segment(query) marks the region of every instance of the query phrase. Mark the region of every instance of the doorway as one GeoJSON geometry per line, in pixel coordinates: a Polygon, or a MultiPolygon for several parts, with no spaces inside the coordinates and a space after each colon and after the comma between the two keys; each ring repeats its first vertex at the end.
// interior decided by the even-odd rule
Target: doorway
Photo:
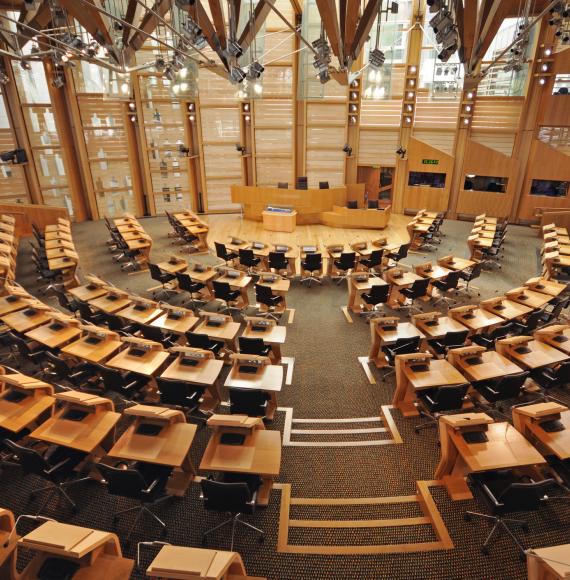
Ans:
{"type": "Polygon", "coordinates": [[[357,178],[357,182],[365,184],[364,202],[366,206],[368,200],[373,201],[378,200],[379,207],[385,207],[391,204],[392,198],[392,190],[395,167],[371,166],[358,166],[357,178]]]}

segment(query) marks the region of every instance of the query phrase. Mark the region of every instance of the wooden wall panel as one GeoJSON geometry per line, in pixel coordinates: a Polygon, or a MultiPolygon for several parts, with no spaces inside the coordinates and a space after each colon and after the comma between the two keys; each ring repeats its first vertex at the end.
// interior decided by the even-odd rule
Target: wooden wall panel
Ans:
{"type": "Polygon", "coordinates": [[[360,138],[358,150],[358,165],[371,165],[394,166],[396,161],[396,151],[399,145],[399,130],[364,130],[361,126],[360,131],[360,138]]]}

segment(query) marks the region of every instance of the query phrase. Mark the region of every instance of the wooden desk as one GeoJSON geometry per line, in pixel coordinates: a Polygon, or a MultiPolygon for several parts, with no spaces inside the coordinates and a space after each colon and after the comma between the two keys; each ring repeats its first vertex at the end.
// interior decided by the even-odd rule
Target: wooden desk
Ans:
{"type": "Polygon", "coordinates": [[[360,312],[363,310],[362,299],[362,294],[370,292],[373,286],[386,286],[387,282],[378,277],[368,276],[361,273],[354,273],[349,277],[347,286],[348,290],[348,302],[347,307],[354,312],[360,312]],[[366,278],[362,281],[359,281],[359,278],[366,278]]]}
{"type": "Polygon", "coordinates": [[[411,272],[403,272],[401,276],[395,277],[393,272],[396,268],[390,270],[386,270],[383,275],[385,280],[392,285],[388,305],[393,308],[401,305],[404,297],[401,295],[400,290],[413,284],[416,280],[420,280],[423,278],[411,272]]]}
{"type": "Polygon", "coordinates": [[[25,333],[26,337],[50,348],[55,349],[65,345],[73,341],[81,335],[81,331],[77,326],[53,320],[47,324],[37,327],[32,330],[25,333]],[[54,325],[57,325],[61,328],[55,329],[54,325]]]}
{"type": "Polygon", "coordinates": [[[26,298],[21,296],[8,295],[0,298],[0,317],[23,309],[29,306],[30,301],[26,298]]]}
{"type": "Polygon", "coordinates": [[[16,554],[17,542],[19,538],[17,534],[13,533],[15,525],[15,519],[13,513],[9,510],[4,508],[0,508],[0,576],[4,579],[18,578],[18,574],[16,568],[16,554]]]}
{"type": "Polygon", "coordinates": [[[197,425],[186,423],[183,412],[161,407],[152,407],[144,405],[136,405],[125,410],[123,415],[132,415],[135,419],[109,452],[108,457],[122,460],[137,461],[172,467],[174,470],[168,482],[166,489],[170,495],[183,496],[194,477],[195,471],[189,456],[191,446],[197,430],[197,425]],[[137,433],[139,426],[148,423],[163,425],[159,434],[153,436],[137,433]]]}
{"type": "Polygon", "coordinates": [[[155,326],[164,330],[175,334],[182,335],[191,330],[200,320],[198,317],[194,316],[191,310],[181,309],[179,310],[184,311],[184,315],[179,318],[172,315],[172,311],[168,310],[150,322],[150,326],[155,326]]]}
{"type": "Polygon", "coordinates": [[[454,312],[455,309],[450,309],[448,313],[456,320],[475,333],[503,323],[504,321],[501,317],[488,311],[478,307],[470,313],[472,317],[466,317],[465,315],[458,312],[454,312]]]}
{"type": "Polygon", "coordinates": [[[277,364],[282,360],[281,345],[285,343],[287,331],[286,326],[282,326],[275,324],[270,324],[260,329],[254,329],[255,321],[258,318],[252,317],[246,319],[247,324],[242,334],[243,337],[248,338],[260,338],[267,344],[271,345],[272,357],[272,362],[277,364]]]}
{"type": "Polygon", "coordinates": [[[132,301],[130,297],[126,296],[117,296],[107,291],[105,294],[88,301],[91,306],[108,314],[113,314],[127,307],[132,301]]]}
{"type": "Polygon", "coordinates": [[[570,544],[541,548],[527,551],[527,574],[528,580],[567,580],[570,576],[570,544]]]}
{"type": "Polygon", "coordinates": [[[53,396],[53,387],[41,381],[31,381],[26,384],[10,379],[18,375],[0,375],[0,380],[3,384],[3,389],[0,393],[0,428],[17,434],[24,429],[32,429],[50,416],[56,400],[53,396]],[[20,393],[26,396],[21,401],[9,401],[10,396],[15,393],[20,393]]]}
{"type": "Polygon", "coordinates": [[[12,329],[20,333],[24,333],[50,321],[51,317],[50,312],[42,309],[36,308],[34,306],[2,316],[1,319],[4,323],[12,329]],[[31,309],[35,310],[34,314],[29,317],[26,313],[31,309]]]}
{"type": "Polygon", "coordinates": [[[157,266],[163,271],[173,274],[184,272],[188,269],[188,263],[183,259],[174,259],[170,258],[170,259],[158,263],[157,266]]]}
{"type": "Polygon", "coordinates": [[[471,499],[472,495],[464,480],[464,476],[472,472],[481,472],[501,469],[525,467],[541,465],[547,462],[542,456],[513,426],[506,422],[494,423],[490,417],[480,412],[462,415],[442,416],[439,421],[439,425],[441,448],[441,458],[435,473],[435,479],[443,479],[452,499],[471,499]],[[455,426],[464,416],[472,416],[476,422],[480,415],[487,421],[487,430],[485,431],[488,441],[484,443],[467,443],[462,434],[464,429],[455,426]]]}
{"type": "Polygon", "coordinates": [[[208,335],[211,339],[218,340],[223,340],[232,351],[236,351],[235,339],[240,328],[240,324],[235,322],[228,321],[220,326],[208,326],[208,320],[206,319],[197,326],[193,331],[194,332],[208,335]]]}
{"type": "Polygon", "coordinates": [[[370,325],[371,339],[372,344],[369,354],[369,360],[374,362],[377,368],[382,368],[388,365],[385,355],[382,351],[382,346],[395,344],[400,339],[404,339],[416,337],[425,338],[424,334],[420,330],[410,323],[406,322],[399,322],[395,325],[390,323],[388,326],[383,326],[383,318],[371,319],[370,325]]]}
{"type": "Polygon", "coordinates": [[[562,460],[570,459],[570,410],[566,407],[557,403],[546,402],[513,408],[513,422],[515,427],[528,439],[535,444],[540,452],[544,455],[554,455],[562,460]],[[542,421],[557,419],[564,427],[563,431],[547,432],[541,425],[542,421]]]}
{"type": "Polygon", "coordinates": [[[118,537],[114,534],[52,521],[48,521],[19,540],[18,544],[38,552],[26,566],[19,577],[22,580],[34,580],[38,578],[39,571],[47,558],[51,556],[68,559],[79,564],[80,568],[73,576],[78,580],[99,580],[103,577],[107,580],[129,580],[134,566],[134,560],[123,558],[118,537]]]}
{"type": "Polygon", "coordinates": [[[246,308],[249,304],[249,300],[247,292],[247,286],[252,282],[252,277],[245,275],[241,275],[237,278],[232,278],[225,275],[223,275],[217,279],[218,282],[226,283],[230,285],[231,289],[235,290],[239,290],[242,301],[242,306],[246,308]]]}
{"type": "Polygon", "coordinates": [[[161,374],[161,378],[171,379],[184,381],[195,384],[206,385],[209,397],[204,396],[204,402],[200,408],[204,411],[213,411],[221,401],[218,379],[223,367],[223,361],[212,358],[205,358],[199,361],[196,366],[192,366],[180,364],[184,356],[182,352],[161,374]]]}
{"type": "Polygon", "coordinates": [[[89,341],[91,337],[88,335],[76,341],[63,347],[61,351],[67,355],[91,362],[98,363],[102,363],[115,354],[123,345],[119,338],[107,335],[105,338],[100,338],[98,343],[93,344],[89,341]]]}
{"type": "MultiPolygon", "coordinates": [[[[480,304],[483,308],[505,320],[511,320],[528,315],[534,309],[525,305],[525,304],[513,301],[504,297],[499,304],[490,304],[489,301],[482,301],[480,304]]],[[[496,300],[495,298],[490,300],[496,300]]]]}
{"type": "Polygon", "coordinates": [[[442,266],[438,265],[431,265],[427,266],[428,267],[422,266],[423,267],[418,266],[414,268],[416,274],[424,278],[429,278],[432,280],[439,280],[446,277],[450,274],[452,270],[442,266]]]}
{"type": "Polygon", "coordinates": [[[100,297],[106,294],[107,290],[104,288],[95,284],[91,283],[87,284],[68,289],[67,291],[70,295],[79,300],[84,301],[90,301],[100,297]]]}
{"type": "Polygon", "coordinates": [[[414,404],[416,397],[416,391],[447,385],[458,385],[468,383],[467,379],[445,359],[428,360],[425,364],[429,367],[427,371],[415,371],[412,365],[407,364],[408,360],[415,357],[419,358],[419,355],[397,355],[396,360],[396,389],[394,393],[392,404],[398,408],[405,417],[420,415],[414,404]]]}
{"type": "Polygon", "coordinates": [[[435,321],[425,321],[412,316],[412,323],[426,336],[430,338],[440,338],[451,332],[460,332],[468,329],[458,321],[448,316],[439,316],[435,321]],[[431,324],[431,322],[435,322],[435,324],[431,324]]]}
{"type": "Polygon", "coordinates": [[[535,332],[534,334],[534,338],[557,349],[570,356],[570,327],[567,325],[555,325],[553,326],[547,327],[535,332]]]}
{"type": "Polygon", "coordinates": [[[169,352],[162,350],[147,350],[143,356],[135,356],[130,353],[132,345],[128,345],[125,349],[120,352],[107,362],[108,366],[121,370],[147,376],[153,376],[160,368],[169,356],[169,352]]]}
{"type": "Polygon", "coordinates": [[[141,308],[136,302],[131,302],[127,307],[116,312],[115,314],[123,319],[137,323],[148,324],[163,314],[164,314],[164,310],[153,305],[148,305],[148,307],[141,308]]]}
{"type": "Polygon", "coordinates": [[[297,212],[294,211],[287,213],[264,211],[262,213],[263,228],[266,230],[276,232],[285,232],[290,233],[294,231],[296,226],[297,212]]]}
{"type": "Polygon", "coordinates": [[[496,342],[496,350],[524,368],[531,370],[540,367],[554,365],[569,359],[569,355],[549,345],[537,340],[530,340],[524,345],[512,345],[508,343],[509,339],[503,339],[496,342]],[[525,347],[531,350],[529,352],[520,352],[516,350],[525,347]]]}
{"type": "Polygon", "coordinates": [[[566,284],[560,283],[553,280],[547,280],[543,278],[538,277],[536,278],[532,278],[526,281],[524,285],[528,287],[531,290],[552,296],[557,296],[566,290],[566,284]]]}
{"type": "MultiPolygon", "coordinates": [[[[277,404],[276,392],[281,391],[284,373],[282,365],[272,364],[264,364],[257,367],[257,372],[252,374],[239,372],[239,366],[248,363],[244,360],[235,360],[224,384],[227,388],[249,389],[260,390],[269,392],[270,397],[267,407],[267,418],[273,419],[277,404]]],[[[241,355],[244,357],[255,358],[255,356],[245,355],[241,355]]]]}
{"type": "Polygon", "coordinates": [[[506,292],[506,296],[511,300],[527,306],[533,309],[539,309],[546,305],[552,298],[552,296],[541,292],[537,292],[525,287],[521,287],[516,289],[506,292]]]}
{"type": "Polygon", "coordinates": [[[239,446],[222,444],[220,440],[221,436],[225,431],[223,427],[218,427],[214,432],[209,441],[200,464],[200,471],[233,472],[260,475],[263,481],[262,486],[258,489],[257,504],[264,506],[268,505],[270,492],[273,485],[273,478],[279,475],[281,460],[281,433],[277,431],[261,429],[250,429],[243,444],[239,446]]]}
{"type": "Polygon", "coordinates": [[[121,416],[119,413],[114,412],[113,402],[109,399],[77,391],[67,391],[55,394],[55,398],[63,402],[63,407],[52,417],[43,423],[30,434],[31,438],[81,451],[101,458],[112,442],[114,433],[114,429],[121,416]],[[82,411],[86,413],[83,419],[79,420],[66,419],[66,414],[72,410],[82,411]]]}
{"type": "Polygon", "coordinates": [[[460,351],[469,349],[469,346],[464,349],[458,349],[451,351],[449,357],[452,364],[464,375],[473,382],[488,380],[498,378],[506,375],[519,373],[523,370],[501,354],[495,351],[489,351],[481,352],[479,356],[473,355],[465,357],[460,356],[460,351]],[[477,364],[469,364],[468,360],[472,358],[478,358],[481,362],[477,364]]]}

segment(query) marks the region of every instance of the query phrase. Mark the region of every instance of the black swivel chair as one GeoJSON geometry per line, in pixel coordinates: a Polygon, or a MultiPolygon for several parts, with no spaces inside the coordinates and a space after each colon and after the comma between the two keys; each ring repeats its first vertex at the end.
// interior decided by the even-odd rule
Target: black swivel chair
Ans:
{"type": "Polygon", "coordinates": [[[393,369],[391,371],[385,374],[383,378],[385,379],[395,372],[395,356],[403,354],[410,354],[418,352],[420,344],[421,337],[417,336],[418,337],[402,338],[398,339],[393,345],[386,345],[382,347],[382,351],[385,355],[388,364],[387,368],[393,369]]]}
{"type": "Polygon", "coordinates": [[[166,406],[171,406],[182,409],[188,418],[194,418],[203,424],[207,420],[203,414],[199,414],[199,407],[205,391],[205,386],[181,380],[156,377],[160,400],[160,403],[166,406]]]}
{"type": "Polygon", "coordinates": [[[230,414],[244,414],[253,417],[265,417],[267,413],[267,406],[270,396],[268,392],[256,389],[247,389],[229,388],[230,414]]]}
{"type": "Polygon", "coordinates": [[[260,304],[267,306],[267,310],[258,312],[257,315],[262,317],[271,318],[278,321],[282,313],[283,312],[277,313],[276,309],[283,301],[283,297],[278,295],[274,295],[271,288],[267,286],[256,284],[255,289],[256,301],[260,304]]]}
{"type": "MultiPolygon", "coordinates": [[[[542,391],[541,398],[548,400],[557,400],[548,394],[548,391],[553,388],[560,388],[564,387],[570,383],[570,361],[566,361],[555,367],[541,367],[532,371],[531,372],[531,378],[541,387],[542,391]]],[[[561,400],[560,403],[564,404],[561,400]]]]}
{"type": "Polygon", "coordinates": [[[368,210],[369,209],[378,209],[379,205],[379,200],[377,199],[369,199],[367,203],[368,210]]]}
{"type": "Polygon", "coordinates": [[[514,534],[511,528],[513,526],[521,527],[524,531],[528,531],[528,525],[525,521],[502,517],[506,514],[514,512],[538,510],[546,500],[546,495],[549,490],[558,485],[554,479],[547,479],[540,481],[534,481],[524,476],[517,476],[511,469],[468,474],[468,478],[484,501],[492,511],[492,515],[469,511],[464,514],[465,521],[469,521],[474,517],[482,518],[488,520],[494,524],[481,549],[483,554],[488,555],[490,542],[496,531],[504,529],[518,547],[521,560],[526,560],[525,550],[514,534]]]}
{"type": "Polygon", "coordinates": [[[442,280],[436,280],[432,281],[432,286],[438,289],[441,294],[439,298],[434,301],[434,305],[445,302],[448,306],[456,301],[445,294],[456,290],[460,279],[461,271],[452,271],[442,280]]]}
{"type": "Polygon", "coordinates": [[[178,335],[164,332],[160,327],[148,324],[138,323],[138,329],[144,338],[161,344],[166,348],[170,348],[176,345],[178,341],[178,335]]]}
{"type": "Polygon", "coordinates": [[[499,411],[501,410],[500,406],[495,404],[502,401],[516,398],[524,392],[524,384],[529,375],[528,370],[523,372],[507,375],[487,381],[480,381],[473,383],[473,386],[491,405],[496,406],[499,411]]]}
{"type": "Polygon", "coordinates": [[[284,252],[270,252],[268,258],[268,263],[270,270],[274,270],[278,274],[284,271],[287,273],[289,272],[289,263],[286,257],[284,252]]]}
{"type": "Polygon", "coordinates": [[[428,339],[427,343],[434,353],[439,357],[445,357],[450,349],[457,348],[464,346],[470,331],[466,330],[464,331],[454,331],[446,333],[443,337],[434,339],[428,339]]]}
{"type": "Polygon", "coordinates": [[[389,262],[387,266],[390,268],[398,265],[399,262],[407,257],[410,246],[410,243],[407,243],[400,246],[397,252],[391,252],[386,256],[393,262],[389,262]]]}
{"type": "Polygon", "coordinates": [[[355,252],[342,252],[339,259],[335,259],[333,263],[339,274],[336,281],[338,285],[342,280],[347,279],[350,272],[355,268],[356,262],[356,256],[355,252]]]}
{"type": "Polygon", "coordinates": [[[127,322],[122,318],[115,314],[105,313],[101,313],[101,320],[100,324],[105,323],[109,329],[122,335],[131,335],[137,332],[139,327],[138,323],[131,322],[127,322]]]}
{"type": "Polygon", "coordinates": [[[231,313],[232,308],[234,310],[241,311],[237,305],[237,301],[240,299],[240,294],[239,290],[232,290],[228,283],[215,280],[212,282],[213,286],[213,291],[215,299],[221,302],[220,312],[227,312],[231,313]]]}
{"type": "Polygon", "coordinates": [[[104,318],[104,314],[101,312],[95,312],[90,306],[87,302],[79,301],[78,304],[78,309],[80,318],[86,322],[95,325],[99,325],[103,323],[104,318]]]}
{"type": "Polygon", "coordinates": [[[178,290],[170,288],[166,285],[176,279],[176,276],[167,272],[162,271],[157,264],[149,262],[148,265],[151,278],[161,284],[161,288],[151,289],[148,290],[152,292],[153,298],[164,296],[168,299],[171,294],[176,294],[178,290]]]}
{"type": "Polygon", "coordinates": [[[377,275],[375,269],[381,267],[384,250],[378,249],[371,252],[368,258],[362,258],[359,260],[359,264],[364,267],[365,271],[366,271],[373,275],[377,275]]]}
{"type": "Polygon", "coordinates": [[[484,347],[488,349],[494,349],[496,341],[504,338],[514,331],[514,325],[510,322],[508,323],[496,328],[486,334],[476,334],[471,337],[471,341],[476,344],[484,347]]]}
{"type": "Polygon", "coordinates": [[[428,291],[428,287],[431,281],[428,277],[424,279],[415,280],[411,286],[400,290],[401,295],[405,298],[404,304],[401,307],[407,309],[409,316],[414,312],[421,312],[420,308],[414,306],[414,301],[420,298],[427,296],[428,291]]]}
{"type": "Polygon", "coordinates": [[[458,385],[446,385],[431,389],[423,389],[418,392],[419,411],[420,416],[429,418],[428,422],[418,425],[414,427],[416,433],[424,429],[432,427],[437,427],[440,416],[446,412],[461,410],[466,398],[467,391],[470,385],[467,383],[458,385]]]}
{"type": "Polygon", "coordinates": [[[51,382],[56,381],[56,382],[65,381],[71,384],[75,390],[82,390],[90,379],[96,375],[96,371],[90,363],[86,362],[82,362],[71,367],[68,364],[65,359],[61,358],[50,351],[45,351],[44,362],[45,366],[43,370],[43,374],[46,379],[51,382]]]}
{"type": "Polygon", "coordinates": [[[50,491],[38,512],[39,514],[48,503],[55,492],[62,497],[70,504],[72,511],[76,514],[77,508],[75,503],[64,489],[69,486],[90,479],[89,477],[74,478],[76,468],[85,458],[87,454],[62,446],[50,446],[42,455],[34,449],[20,445],[7,438],[4,442],[6,447],[18,462],[26,474],[32,474],[40,477],[50,483],[47,487],[34,490],[29,496],[32,501],[39,492],[50,491]]]}
{"type": "Polygon", "coordinates": [[[185,303],[185,305],[189,303],[192,308],[196,308],[204,304],[204,300],[197,300],[195,297],[196,294],[200,295],[199,294],[202,289],[205,288],[205,284],[194,282],[189,274],[183,273],[177,273],[176,276],[178,282],[178,286],[180,290],[187,292],[190,296],[189,301],[185,303]]]}
{"type": "Polygon", "coordinates": [[[385,285],[376,285],[372,286],[370,292],[361,294],[366,305],[365,309],[359,315],[368,318],[375,317],[382,314],[382,313],[379,307],[388,302],[391,286],[387,284],[385,285]]]}
{"type": "Polygon", "coordinates": [[[308,282],[308,286],[310,287],[313,281],[322,285],[322,281],[318,275],[322,272],[323,265],[321,253],[307,253],[304,259],[301,260],[301,264],[302,272],[308,272],[308,276],[302,277],[300,281],[301,283],[308,282]]]}
{"type": "Polygon", "coordinates": [[[54,295],[57,299],[60,306],[69,312],[74,313],[79,309],[79,305],[77,300],[70,300],[66,294],[62,290],[57,288],[53,288],[52,291],[54,295]]]}
{"type": "Polygon", "coordinates": [[[103,389],[117,393],[122,399],[124,404],[128,405],[133,397],[147,385],[149,378],[145,376],[132,372],[123,373],[118,370],[100,363],[91,363],[98,376],[103,389]]]}
{"type": "Polygon", "coordinates": [[[239,261],[240,265],[246,268],[248,274],[256,274],[257,272],[256,268],[260,265],[261,259],[255,256],[253,250],[249,249],[239,249],[239,261]]]}
{"type": "Polygon", "coordinates": [[[109,494],[138,501],[136,506],[116,512],[112,520],[116,523],[119,516],[137,510],[137,516],[124,539],[129,539],[132,532],[143,514],[148,514],[161,525],[163,537],[167,532],[167,525],[149,508],[169,498],[165,490],[172,468],[168,467],[137,462],[124,469],[110,466],[99,462],[96,467],[102,475],[109,494]]]}
{"type": "Polygon", "coordinates": [[[9,348],[10,352],[9,359],[14,361],[15,367],[20,368],[22,360],[32,363],[33,365],[37,365],[44,361],[46,350],[32,349],[26,340],[15,334],[14,332],[8,331],[3,334],[3,344],[9,348]]]}
{"type": "Polygon", "coordinates": [[[238,344],[239,352],[245,354],[249,354],[261,356],[268,356],[271,352],[271,346],[264,343],[263,339],[259,338],[253,338],[240,336],[238,339],[238,344]]]}
{"type": "MultiPolygon", "coordinates": [[[[472,267],[467,270],[460,271],[460,279],[467,283],[463,286],[459,286],[457,292],[458,294],[462,293],[466,296],[470,298],[471,294],[469,293],[470,287],[470,283],[481,275],[482,271],[482,263],[477,261],[472,267]]],[[[477,295],[480,296],[480,292],[477,292],[477,295]]]]}
{"type": "Polygon", "coordinates": [[[224,261],[226,265],[230,262],[233,262],[238,256],[238,254],[234,252],[228,252],[227,248],[226,248],[225,244],[218,242],[214,242],[216,251],[216,256],[224,261]]]}
{"type": "Polygon", "coordinates": [[[193,332],[187,331],[185,334],[187,342],[190,347],[205,350],[211,351],[217,356],[224,347],[225,345],[224,341],[218,341],[210,339],[207,334],[193,332]]]}
{"type": "Polygon", "coordinates": [[[200,483],[202,490],[201,496],[206,510],[211,511],[230,513],[232,517],[211,529],[203,533],[203,542],[204,544],[208,535],[228,525],[232,526],[230,551],[233,551],[235,531],[238,524],[248,527],[260,534],[259,541],[262,542],[264,538],[264,531],[240,519],[241,514],[254,514],[257,496],[257,491],[261,484],[260,478],[256,482],[252,480],[239,482],[235,476],[230,476],[231,481],[218,481],[211,479],[202,479],[200,483]]]}

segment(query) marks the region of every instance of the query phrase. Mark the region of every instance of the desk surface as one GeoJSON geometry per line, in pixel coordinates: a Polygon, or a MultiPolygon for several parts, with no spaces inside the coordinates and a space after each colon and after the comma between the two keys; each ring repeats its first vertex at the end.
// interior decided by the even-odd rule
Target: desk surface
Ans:
{"type": "Polygon", "coordinates": [[[133,322],[145,324],[148,324],[164,313],[164,310],[150,306],[141,310],[137,309],[138,306],[134,301],[125,308],[118,311],[115,314],[120,317],[133,322]]]}
{"type": "Polygon", "coordinates": [[[563,460],[570,459],[570,410],[566,410],[560,414],[560,420],[566,429],[556,432],[548,432],[543,429],[538,421],[530,421],[527,423],[529,431],[554,454],[563,460]]]}
{"type": "Polygon", "coordinates": [[[220,429],[213,433],[205,451],[200,466],[201,470],[210,471],[235,472],[271,476],[276,476],[280,473],[281,455],[281,435],[279,431],[256,429],[252,430],[246,437],[244,444],[240,446],[220,444],[220,437],[224,430],[220,429]]]}
{"type": "Polygon", "coordinates": [[[121,417],[119,413],[107,410],[88,413],[80,422],[62,418],[69,408],[65,405],[58,413],[46,421],[30,434],[30,437],[46,442],[67,447],[88,453],[93,452],[102,442],[114,427],[121,417]]]}
{"type": "Polygon", "coordinates": [[[129,354],[130,346],[124,349],[106,363],[107,365],[118,369],[137,373],[142,375],[151,376],[159,369],[169,356],[169,352],[161,350],[150,350],[140,357],[129,354]]]}
{"type": "Polygon", "coordinates": [[[501,317],[479,307],[470,313],[474,315],[473,318],[465,318],[465,316],[457,316],[456,319],[468,328],[475,331],[495,325],[503,323],[504,321],[501,317]]]}
{"type": "Polygon", "coordinates": [[[223,367],[223,361],[211,358],[202,360],[195,366],[188,366],[180,364],[181,357],[177,357],[165,370],[161,375],[162,378],[181,380],[193,383],[212,385],[218,377],[223,367]]]}
{"type": "Polygon", "coordinates": [[[438,360],[432,359],[429,362],[429,371],[415,372],[410,364],[404,365],[404,371],[405,375],[412,385],[416,390],[448,385],[463,384],[469,381],[454,367],[445,359],[438,360]]]}
{"type": "Polygon", "coordinates": [[[556,341],[553,336],[542,336],[540,340],[546,343],[567,354],[570,354],[570,328],[566,328],[561,334],[567,340],[560,342],[556,341]]]}
{"type": "Polygon", "coordinates": [[[553,296],[557,296],[561,293],[566,289],[566,284],[559,283],[553,280],[547,280],[543,278],[535,278],[527,281],[525,285],[535,291],[553,296]]]}
{"type": "Polygon", "coordinates": [[[237,278],[232,278],[224,275],[217,279],[218,282],[230,284],[229,285],[233,288],[239,289],[244,288],[248,286],[252,280],[251,276],[244,275],[237,278]]]}
{"type": "Polygon", "coordinates": [[[449,332],[458,332],[468,330],[465,326],[458,321],[448,316],[442,316],[437,319],[437,324],[431,325],[425,323],[427,322],[420,320],[416,320],[415,323],[416,327],[420,329],[422,333],[431,338],[438,338],[443,336],[449,332]]]}
{"type": "Polygon", "coordinates": [[[197,425],[179,422],[175,423],[165,423],[161,432],[155,436],[142,435],[135,432],[139,422],[135,421],[124,433],[109,452],[107,456],[120,459],[145,462],[173,467],[182,467],[188,454],[197,430],[197,425]]]}
{"type": "Polygon", "coordinates": [[[442,266],[436,264],[431,266],[431,269],[416,269],[416,273],[421,276],[425,278],[429,278],[433,280],[438,280],[444,278],[450,274],[452,270],[442,266]]]}
{"type": "Polygon", "coordinates": [[[389,271],[384,272],[385,280],[391,284],[395,286],[408,286],[412,284],[417,280],[421,280],[424,279],[420,276],[411,272],[403,272],[401,276],[395,279],[390,273],[390,269],[389,271]]]}
{"type": "Polygon", "coordinates": [[[241,336],[248,338],[259,338],[269,344],[285,344],[286,336],[287,331],[285,326],[276,325],[264,328],[262,331],[253,330],[248,324],[241,336]]]}
{"type": "Polygon", "coordinates": [[[229,321],[219,326],[207,326],[207,320],[205,320],[196,327],[192,332],[205,334],[212,338],[222,340],[233,340],[236,336],[240,328],[240,323],[229,321]]]}
{"type": "Polygon", "coordinates": [[[492,307],[484,306],[485,309],[506,320],[511,320],[528,314],[533,311],[533,308],[528,306],[525,304],[513,301],[505,298],[500,305],[496,305],[492,307]]]}
{"type": "Polygon", "coordinates": [[[37,310],[35,314],[31,316],[26,315],[25,313],[27,309],[24,309],[2,316],[2,321],[12,329],[22,333],[26,332],[47,322],[51,319],[49,313],[43,310],[37,310]]]}
{"type": "Polygon", "coordinates": [[[131,299],[128,297],[124,297],[120,296],[115,299],[109,299],[109,294],[106,292],[105,294],[98,297],[94,299],[89,300],[89,304],[93,307],[103,311],[109,314],[112,314],[126,307],[131,303],[131,299]]]}
{"type": "Polygon", "coordinates": [[[489,424],[486,433],[488,441],[484,443],[467,443],[459,430],[449,429],[449,435],[460,455],[469,467],[470,471],[477,472],[515,467],[520,467],[547,463],[538,451],[530,444],[526,438],[507,422],[489,424]]]}
{"type": "MultiPolygon", "coordinates": [[[[253,389],[257,389],[265,391],[281,391],[283,380],[283,366],[279,365],[266,365],[260,366],[255,374],[240,373],[238,369],[238,365],[233,365],[225,381],[225,386],[230,388],[253,389]]],[[[242,364],[248,364],[244,360],[242,364]]]]}
{"type": "Polygon", "coordinates": [[[17,403],[6,400],[5,397],[11,390],[7,389],[0,394],[0,428],[16,433],[28,426],[38,419],[42,414],[53,406],[56,400],[53,396],[43,393],[34,395],[33,392],[27,397],[17,403]]]}
{"type": "Polygon", "coordinates": [[[402,322],[397,324],[396,328],[393,330],[389,329],[392,327],[384,327],[376,324],[376,331],[381,338],[384,344],[393,344],[399,339],[404,339],[416,337],[425,338],[424,334],[420,330],[410,323],[406,322],[402,322]]]}
{"type": "Polygon", "coordinates": [[[524,368],[531,369],[537,368],[544,366],[555,364],[568,360],[569,355],[549,345],[537,340],[531,340],[525,346],[532,351],[528,353],[520,353],[516,351],[517,346],[509,346],[507,350],[509,357],[521,364],[524,368]]]}
{"type": "Polygon", "coordinates": [[[479,381],[492,379],[511,374],[522,372],[521,368],[502,355],[494,351],[486,351],[481,353],[481,359],[483,362],[479,364],[468,364],[467,361],[470,357],[457,357],[457,365],[460,371],[472,381],[479,381]]]}
{"type": "Polygon", "coordinates": [[[95,363],[102,362],[117,352],[124,344],[119,339],[111,338],[100,339],[102,341],[96,344],[91,344],[85,341],[90,337],[83,337],[83,338],[65,346],[61,349],[63,353],[95,363]]]}
{"type": "Polygon", "coordinates": [[[151,325],[176,334],[183,334],[188,331],[189,331],[198,323],[200,319],[189,312],[180,318],[169,317],[169,312],[165,312],[153,320],[150,324],[151,325]]]}
{"type": "Polygon", "coordinates": [[[509,299],[535,309],[541,308],[549,302],[553,298],[550,295],[528,289],[530,288],[522,287],[519,292],[511,294],[509,291],[508,296],[509,299]]]}
{"type": "Polygon", "coordinates": [[[22,297],[16,297],[17,299],[15,301],[13,296],[5,296],[0,299],[0,317],[5,315],[26,308],[30,302],[26,298],[22,297]]]}
{"type": "Polygon", "coordinates": [[[80,336],[81,330],[75,326],[62,324],[63,328],[56,330],[50,329],[51,323],[49,323],[34,329],[26,333],[25,336],[42,344],[50,348],[57,348],[75,339],[80,336]]]}
{"type": "Polygon", "coordinates": [[[67,292],[77,299],[84,301],[89,301],[104,295],[108,292],[105,289],[94,284],[88,284],[69,289],[67,292]]]}

